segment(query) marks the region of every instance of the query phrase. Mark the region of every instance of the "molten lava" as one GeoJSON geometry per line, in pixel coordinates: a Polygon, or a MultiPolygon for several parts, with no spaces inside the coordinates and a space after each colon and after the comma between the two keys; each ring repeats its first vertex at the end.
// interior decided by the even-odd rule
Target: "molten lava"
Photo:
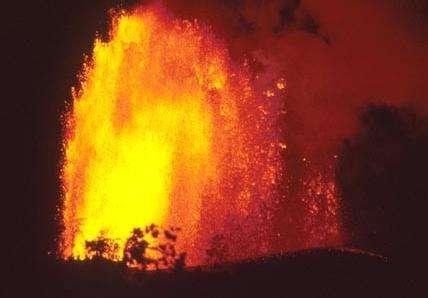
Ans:
{"type": "MultiPolygon", "coordinates": [[[[172,20],[156,8],[114,16],[109,41],[96,40],[91,58],[84,65],[79,91],[73,91],[73,106],[67,117],[62,176],[63,186],[63,230],[61,250],[63,257],[86,258],[85,242],[102,235],[115,240],[122,249],[133,228],[154,224],[181,228],[177,246],[188,253],[188,264],[203,263],[204,253],[210,239],[217,234],[229,235],[229,242],[238,244],[233,252],[236,258],[265,253],[269,246],[268,231],[261,223],[269,221],[277,184],[281,171],[280,155],[285,145],[280,143],[275,126],[277,113],[273,114],[269,97],[255,96],[246,66],[233,67],[223,44],[215,39],[208,28],[194,22],[172,20]]],[[[284,91],[285,81],[278,82],[278,92],[284,91]]]]}

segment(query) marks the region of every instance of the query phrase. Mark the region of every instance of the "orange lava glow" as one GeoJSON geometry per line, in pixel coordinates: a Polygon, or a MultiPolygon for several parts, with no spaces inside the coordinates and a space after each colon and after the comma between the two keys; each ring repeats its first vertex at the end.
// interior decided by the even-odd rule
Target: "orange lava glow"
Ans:
{"type": "MultiPolygon", "coordinates": [[[[268,218],[269,205],[272,200],[281,170],[280,153],[286,146],[278,141],[274,126],[276,114],[271,114],[266,97],[256,97],[245,65],[234,68],[222,43],[214,38],[209,29],[195,22],[173,20],[156,8],[115,15],[108,42],[96,39],[91,57],[84,65],[79,90],[73,90],[72,110],[66,116],[66,131],[64,143],[64,159],[62,171],[63,195],[62,213],[64,229],[62,236],[61,253],[63,257],[86,258],[85,241],[92,240],[101,235],[116,240],[121,249],[133,228],[154,225],[181,227],[177,247],[188,253],[188,265],[203,263],[204,251],[210,238],[217,233],[224,233],[231,227],[244,229],[247,234],[242,236],[242,231],[231,234],[244,237],[246,241],[258,241],[254,246],[235,239],[253,253],[261,255],[267,248],[267,234],[258,223],[268,218]]],[[[246,257],[245,249],[238,247],[235,253],[238,257],[246,257]]],[[[285,89],[285,81],[279,81],[278,89],[285,89]]]]}

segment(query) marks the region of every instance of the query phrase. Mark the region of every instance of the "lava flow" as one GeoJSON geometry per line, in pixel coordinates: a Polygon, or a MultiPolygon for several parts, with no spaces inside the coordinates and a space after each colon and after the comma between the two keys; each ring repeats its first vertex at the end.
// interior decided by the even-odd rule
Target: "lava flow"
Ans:
{"type": "Polygon", "coordinates": [[[66,128],[62,174],[63,192],[63,226],[61,253],[63,257],[86,258],[85,241],[93,240],[101,234],[116,241],[122,249],[133,228],[155,224],[167,227],[172,226],[181,228],[177,245],[179,249],[188,253],[187,264],[202,264],[208,242],[216,234],[229,235],[233,255],[238,258],[265,253],[269,248],[268,224],[275,198],[276,186],[281,173],[281,151],[284,145],[280,143],[275,124],[276,118],[268,98],[255,95],[246,66],[237,67],[232,64],[225,46],[215,38],[208,28],[196,22],[174,20],[156,8],[119,14],[114,17],[108,42],[96,39],[92,55],[84,65],[79,90],[74,90],[72,109],[66,116],[66,128]]]}

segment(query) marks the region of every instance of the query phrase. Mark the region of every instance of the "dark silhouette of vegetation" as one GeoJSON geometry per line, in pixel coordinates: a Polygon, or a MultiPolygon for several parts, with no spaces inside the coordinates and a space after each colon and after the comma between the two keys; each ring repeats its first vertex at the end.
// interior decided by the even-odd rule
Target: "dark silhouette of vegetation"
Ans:
{"type": "Polygon", "coordinates": [[[178,271],[184,269],[185,263],[186,253],[184,252],[178,253],[176,250],[175,245],[177,238],[177,234],[180,230],[179,228],[175,228],[171,227],[170,229],[165,229],[163,232],[164,241],[158,245],[153,247],[148,248],[160,253],[160,257],[157,261],[156,266],[158,268],[169,268],[178,271]]]}
{"type": "Polygon", "coordinates": [[[218,234],[214,236],[213,236],[210,241],[209,247],[206,251],[206,263],[209,265],[218,265],[227,261],[229,252],[228,250],[228,246],[227,241],[224,235],[218,234]]]}
{"type": "Polygon", "coordinates": [[[86,241],[85,243],[87,254],[90,258],[95,258],[100,259],[98,258],[111,259],[117,259],[118,254],[119,250],[119,245],[113,240],[105,237],[103,233],[94,240],[90,241],[86,241]]]}
{"type": "Polygon", "coordinates": [[[138,267],[143,270],[148,269],[146,268],[155,261],[146,256],[147,250],[149,245],[148,241],[145,239],[145,235],[143,230],[139,228],[135,228],[132,232],[131,236],[128,239],[125,245],[124,252],[124,262],[128,265],[134,267],[138,267]]]}
{"type": "Polygon", "coordinates": [[[342,195],[342,217],[349,244],[358,247],[369,249],[390,256],[401,257],[414,255],[421,245],[424,233],[423,213],[426,200],[428,196],[428,185],[426,181],[428,166],[428,120],[408,109],[385,106],[369,106],[362,112],[360,120],[361,124],[359,133],[352,139],[345,142],[342,152],[337,172],[338,185],[342,195]]]}
{"type": "MultiPolygon", "coordinates": [[[[126,242],[123,251],[123,263],[130,267],[142,270],[155,269],[167,269],[177,271],[182,270],[185,266],[186,252],[176,252],[177,233],[181,230],[179,228],[171,227],[168,229],[163,229],[153,224],[143,229],[141,228],[135,228],[126,242]]],[[[116,241],[106,238],[103,234],[92,241],[86,241],[86,247],[88,258],[116,260],[118,259],[119,246],[116,241]]]]}

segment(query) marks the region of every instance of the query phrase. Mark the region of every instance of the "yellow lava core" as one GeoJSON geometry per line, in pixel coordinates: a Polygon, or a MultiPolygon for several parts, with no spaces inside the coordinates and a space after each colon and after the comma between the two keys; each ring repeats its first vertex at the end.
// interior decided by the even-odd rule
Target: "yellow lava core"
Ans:
{"type": "Polygon", "coordinates": [[[81,85],[77,92],[74,88],[72,110],[67,114],[62,175],[63,193],[63,230],[61,252],[64,258],[86,259],[85,241],[93,240],[101,234],[116,241],[121,249],[117,259],[123,258],[122,249],[133,228],[154,225],[182,227],[178,245],[188,253],[190,263],[201,263],[198,245],[203,225],[215,226],[228,216],[215,216],[228,213],[243,217],[248,216],[252,197],[266,193],[275,180],[278,171],[274,162],[277,146],[269,146],[254,154],[254,142],[259,142],[252,131],[267,131],[263,123],[246,115],[246,121],[242,120],[242,107],[250,106],[253,96],[246,74],[232,71],[225,48],[212,35],[208,29],[194,22],[172,20],[155,9],[118,14],[114,17],[109,41],[96,39],[91,57],[84,65],[80,79],[81,85]],[[204,212],[210,213],[213,219],[202,220],[204,212]],[[256,168],[259,174],[249,175],[256,168]],[[253,190],[257,182],[258,190],[253,190]]]}

